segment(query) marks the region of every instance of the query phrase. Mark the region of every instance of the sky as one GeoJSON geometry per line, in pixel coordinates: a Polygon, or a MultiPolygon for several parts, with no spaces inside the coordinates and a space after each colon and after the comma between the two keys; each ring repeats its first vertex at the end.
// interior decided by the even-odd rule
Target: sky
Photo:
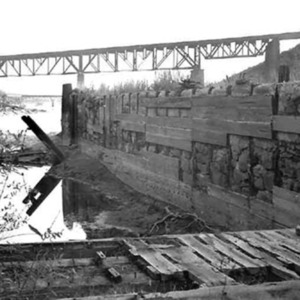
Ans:
{"type": "MultiPolygon", "coordinates": [[[[300,4],[299,0],[253,0],[249,1],[231,0],[121,0],[0,0],[1,15],[0,19],[1,37],[0,55],[83,49],[140,44],[159,43],[232,37],[300,31],[299,12],[300,4]]],[[[62,84],[71,83],[76,87],[76,75],[68,76],[55,76],[8,78],[0,78],[0,89],[8,93],[27,94],[61,94],[62,84]]],[[[213,82],[263,61],[263,57],[257,58],[217,60],[204,61],[202,66],[205,70],[205,82],[213,82]]],[[[116,73],[105,75],[89,75],[85,77],[86,86],[92,86],[96,88],[102,83],[112,84],[131,79],[153,79],[153,72],[145,74],[141,73],[116,73]]],[[[281,50],[285,50],[295,45],[297,41],[281,42],[281,50]]]]}

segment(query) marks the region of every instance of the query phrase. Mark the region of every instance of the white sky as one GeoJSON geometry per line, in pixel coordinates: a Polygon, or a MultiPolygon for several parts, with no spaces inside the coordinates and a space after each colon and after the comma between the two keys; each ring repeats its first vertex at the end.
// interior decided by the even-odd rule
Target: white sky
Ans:
{"type": "MultiPolygon", "coordinates": [[[[300,5],[300,0],[253,0],[249,1],[229,0],[111,0],[0,0],[1,14],[0,18],[1,38],[0,55],[95,48],[99,47],[195,40],[288,32],[300,31],[299,11],[300,5]]],[[[61,93],[61,84],[66,83],[76,84],[76,75],[73,76],[56,76],[9,78],[0,78],[0,89],[10,93],[37,94],[61,93]]],[[[206,80],[210,82],[222,79],[226,75],[234,73],[263,60],[263,58],[257,59],[249,58],[248,59],[212,60],[203,62],[206,80]]],[[[127,73],[122,75],[117,74],[86,76],[86,86],[93,84],[96,88],[102,81],[110,84],[115,81],[130,79],[133,74],[127,73]]],[[[281,42],[282,50],[289,48],[296,43],[281,42]]],[[[136,73],[135,78],[144,74],[136,73]]]]}

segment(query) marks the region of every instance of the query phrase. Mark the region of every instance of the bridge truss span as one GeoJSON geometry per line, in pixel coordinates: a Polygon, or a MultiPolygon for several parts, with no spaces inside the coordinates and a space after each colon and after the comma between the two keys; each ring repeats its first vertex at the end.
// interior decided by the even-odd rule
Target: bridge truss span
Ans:
{"type": "Polygon", "coordinates": [[[195,67],[201,67],[201,59],[218,59],[242,57],[254,57],[266,54],[268,45],[274,40],[291,39],[300,39],[300,32],[280,34],[220,39],[192,41],[174,43],[154,44],[116,47],[93,49],[28,54],[10,55],[0,56],[0,77],[21,76],[50,75],[61,75],[82,74],[108,72],[133,71],[166,70],[192,69],[195,67]]]}

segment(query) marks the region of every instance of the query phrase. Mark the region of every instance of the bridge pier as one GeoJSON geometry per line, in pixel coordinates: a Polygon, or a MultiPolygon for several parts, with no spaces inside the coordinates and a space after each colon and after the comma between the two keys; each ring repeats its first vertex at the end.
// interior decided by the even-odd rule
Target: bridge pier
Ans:
{"type": "Polygon", "coordinates": [[[267,45],[265,54],[264,73],[264,80],[267,82],[278,82],[278,77],[280,61],[280,43],[278,38],[275,38],[267,45]]]}
{"type": "Polygon", "coordinates": [[[198,66],[195,66],[191,72],[191,80],[201,84],[201,86],[204,86],[204,69],[202,69],[198,66]]]}
{"type": "Polygon", "coordinates": [[[83,89],[84,87],[84,73],[81,73],[81,72],[77,74],[77,88],[79,89],[83,89]]]}

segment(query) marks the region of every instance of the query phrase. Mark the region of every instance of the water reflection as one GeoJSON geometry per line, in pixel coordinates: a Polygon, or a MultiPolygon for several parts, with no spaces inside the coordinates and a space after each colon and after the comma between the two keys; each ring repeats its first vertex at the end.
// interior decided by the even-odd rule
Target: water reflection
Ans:
{"type": "Polygon", "coordinates": [[[15,169],[7,175],[2,174],[0,184],[1,197],[0,200],[0,212],[1,216],[0,231],[0,243],[16,243],[37,242],[50,241],[77,240],[86,239],[86,235],[79,223],[75,221],[67,227],[64,221],[63,206],[63,202],[62,181],[49,176],[43,177],[44,173],[48,171],[49,167],[38,168],[37,166],[25,169],[15,169]]]}
{"type": "Polygon", "coordinates": [[[0,201],[0,213],[1,217],[0,228],[0,243],[17,243],[79,240],[95,238],[102,238],[116,236],[131,236],[135,234],[129,229],[124,227],[108,225],[110,216],[110,212],[120,210],[120,202],[114,197],[95,190],[89,186],[67,179],[61,180],[46,174],[50,167],[31,167],[26,169],[16,169],[9,173],[8,177],[2,177],[0,183],[0,191],[3,191],[0,201]]]}

